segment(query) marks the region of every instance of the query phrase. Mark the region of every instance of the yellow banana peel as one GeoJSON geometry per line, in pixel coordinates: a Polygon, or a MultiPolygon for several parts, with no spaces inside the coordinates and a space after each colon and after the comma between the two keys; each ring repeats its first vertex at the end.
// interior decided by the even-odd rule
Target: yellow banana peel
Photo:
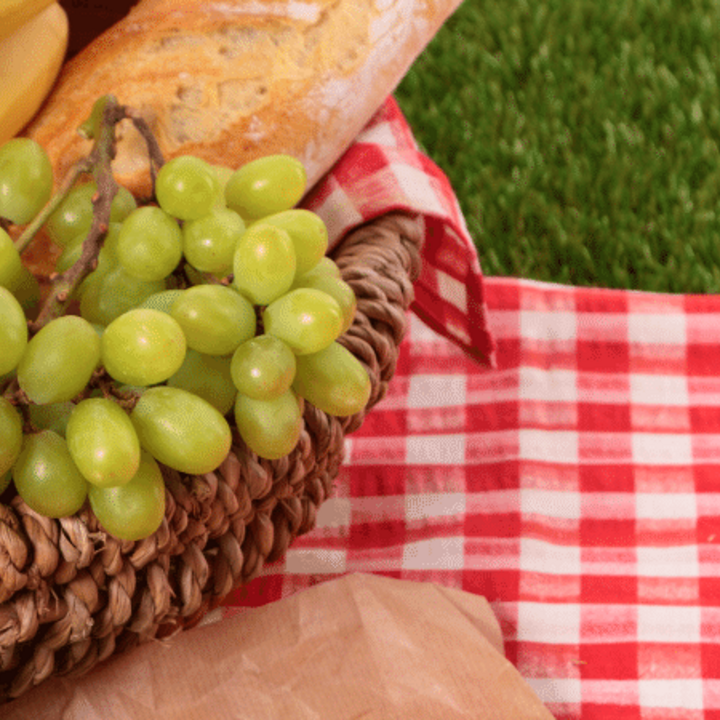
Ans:
{"type": "MultiPolygon", "coordinates": [[[[0,145],[15,136],[36,114],[52,87],[63,63],[68,43],[69,25],[67,15],[61,6],[56,2],[46,7],[0,42],[0,145]]],[[[3,3],[9,6],[13,5],[13,0],[0,0],[0,19],[3,3]]]]}
{"type": "Polygon", "coordinates": [[[51,4],[54,0],[0,0],[0,41],[11,35],[24,24],[51,4]]]}

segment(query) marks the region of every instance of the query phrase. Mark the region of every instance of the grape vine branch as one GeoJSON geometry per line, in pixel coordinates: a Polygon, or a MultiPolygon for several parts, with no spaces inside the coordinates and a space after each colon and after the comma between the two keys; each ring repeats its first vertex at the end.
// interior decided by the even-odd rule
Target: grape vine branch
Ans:
{"type": "MultiPolygon", "coordinates": [[[[36,319],[28,323],[30,333],[35,334],[43,327],[66,312],[77,289],[86,277],[97,267],[98,257],[109,227],[112,202],[119,188],[113,176],[111,165],[116,153],[115,127],[123,119],[129,119],[143,138],[147,146],[153,189],[157,173],[165,162],[158,143],[146,121],[131,107],[120,105],[114,96],[107,95],[97,99],[89,119],[77,130],[81,135],[94,141],[90,153],[76,163],[63,180],[54,195],[25,229],[15,242],[18,252],[22,254],[54,211],[58,208],[82,175],[93,174],[98,190],[93,198],[93,221],[84,242],[81,255],[77,262],[64,272],[51,277],[52,283],[50,291],[36,319]]],[[[29,404],[14,379],[4,390],[3,395],[12,397],[20,406],[29,404]]]]}
{"type": "Polygon", "coordinates": [[[52,289],[37,318],[30,326],[31,332],[36,332],[52,320],[64,314],[76,289],[97,264],[97,259],[109,227],[111,206],[118,188],[112,172],[111,164],[116,152],[115,126],[122,120],[129,118],[145,140],[150,160],[153,186],[156,174],[164,162],[162,153],[156,140],[145,120],[133,109],[119,104],[114,96],[108,94],[97,101],[88,122],[93,122],[94,116],[98,116],[93,129],[89,131],[85,122],[83,135],[94,137],[94,145],[89,155],[79,161],[66,177],[58,191],[18,239],[17,244],[19,252],[23,251],[50,215],[60,204],[82,174],[92,172],[98,189],[93,201],[94,208],[92,225],[84,242],[81,257],[73,266],[53,279],[52,289]]]}

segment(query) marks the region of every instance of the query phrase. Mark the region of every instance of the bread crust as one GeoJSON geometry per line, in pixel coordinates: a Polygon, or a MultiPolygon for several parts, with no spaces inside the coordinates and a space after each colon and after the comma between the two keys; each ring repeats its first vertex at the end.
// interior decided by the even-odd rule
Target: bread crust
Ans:
{"type": "MultiPolygon", "coordinates": [[[[392,93],[417,56],[461,0],[196,0],[142,0],[130,13],[66,63],[49,98],[24,133],[46,147],[58,181],[91,146],[75,132],[98,97],[108,93],[140,111],[157,136],[166,159],[184,154],[194,154],[211,162],[235,168],[259,156],[285,152],[304,162],[310,188],[337,160],[388,95],[392,93]]],[[[119,182],[139,197],[150,194],[150,179],[144,142],[128,120],[118,126],[118,150],[113,169],[119,182]]]]}

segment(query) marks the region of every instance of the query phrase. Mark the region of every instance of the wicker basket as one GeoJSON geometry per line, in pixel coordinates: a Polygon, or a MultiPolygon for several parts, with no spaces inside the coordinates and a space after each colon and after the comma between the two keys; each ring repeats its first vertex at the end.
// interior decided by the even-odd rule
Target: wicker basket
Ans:
{"type": "Polygon", "coordinates": [[[334,418],[305,403],[305,427],[296,450],[278,461],[259,460],[237,436],[227,459],[217,471],[201,476],[184,476],[163,466],[167,490],[167,514],[158,532],[141,542],[122,542],[103,533],[87,505],[76,516],[53,520],[37,515],[16,496],[8,508],[0,504],[0,704],[18,696],[54,674],[82,674],[116,652],[195,624],[229,592],[256,577],[265,563],[281,557],[294,538],[313,529],[318,508],[329,495],[343,458],[344,436],[360,427],[366,411],[381,399],[396,368],[398,348],[406,329],[406,311],[413,299],[413,281],[419,276],[423,219],[394,212],[365,225],[348,235],[332,255],[358,298],[357,319],[340,341],[367,366],[373,387],[367,410],[345,419],[334,418]]]}

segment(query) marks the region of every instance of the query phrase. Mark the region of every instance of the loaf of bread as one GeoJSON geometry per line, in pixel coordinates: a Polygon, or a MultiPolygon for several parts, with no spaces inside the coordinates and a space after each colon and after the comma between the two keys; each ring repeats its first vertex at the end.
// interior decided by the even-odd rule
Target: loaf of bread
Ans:
{"type": "MultiPolygon", "coordinates": [[[[51,95],[24,133],[46,147],[58,180],[90,147],[90,142],[81,138],[76,129],[88,116],[96,98],[112,92],[120,102],[136,108],[151,125],[166,158],[192,153],[214,163],[235,167],[264,154],[287,153],[301,160],[307,169],[309,188],[331,167],[397,84],[460,0],[141,0],[127,16],[100,35],[65,65],[51,95]]],[[[139,196],[150,194],[150,178],[144,142],[128,120],[118,126],[118,153],[113,165],[118,181],[139,196]]]]}

